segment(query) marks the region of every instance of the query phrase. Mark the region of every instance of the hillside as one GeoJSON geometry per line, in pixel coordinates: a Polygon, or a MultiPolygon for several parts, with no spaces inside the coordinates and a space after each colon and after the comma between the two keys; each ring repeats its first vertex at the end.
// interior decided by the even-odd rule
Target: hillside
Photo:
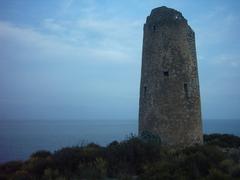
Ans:
{"type": "Polygon", "coordinates": [[[199,179],[209,180],[214,179],[240,179],[240,138],[234,135],[222,134],[212,134],[208,135],[204,135],[204,145],[183,148],[171,147],[162,147],[159,138],[140,138],[132,136],[121,142],[114,141],[105,147],[92,143],[82,146],[68,147],[60,149],[52,153],[51,152],[42,150],[34,153],[25,161],[12,161],[0,165],[0,180],[8,179],[19,180],[38,179],[42,180],[55,179],[61,180],[70,179],[165,179],[182,179],[186,180],[199,179]]]}

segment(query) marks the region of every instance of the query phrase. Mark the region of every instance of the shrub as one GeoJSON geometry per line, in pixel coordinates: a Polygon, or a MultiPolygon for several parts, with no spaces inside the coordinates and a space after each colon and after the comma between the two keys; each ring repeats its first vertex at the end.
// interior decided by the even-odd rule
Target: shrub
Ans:
{"type": "Polygon", "coordinates": [[[95,167],[98,172],[99,176],[100,179],[101,177],[101,179],[105,177],[106,177],[107,173],[107,164],[106,160],[105,160],[102,158],[97,158],[94,164],[95,167]]]}
{"type": "Polygon", "coordinates": [[[74,147],[70,148],[64,148],[60,150],[54,152],[53,157],[55,164],[57,168],[58,169],[63,173],[73,172],[77,170],[78,165],[82,157],[81,156],[82,149],[79,147],[74,147]]]}
{"type": "Polygon", "coordinates": [[[28,161],[25,162],[23,169],[28,172],[34,177],[42,177],[42,176],[44,173],[45,169],[53,167],[54,165],[53,159],[51,157],[43,158],[35,157],[30,158],[28,161]]]}
{"type": "Polygon", "coordinates": [[[209,135],[204,135],[204,144],[220,146],[221,147],[236,148],[240,147],[240,137],[228,134],[211,134],[209,135]]]}
{"type": "Polygon", "coordinates": [[[210,172],[210,173],[206,178],[206,180],[228,180],[232,179],[230,175],[229,177],[229,175],[224,173],[219,170],[214,168],[215,169],[211,169],[210,172]]]}
{"type": "Polygon", "coordinates": [[[160,136],[154,134],[148,131],[143,131],[140,136],[140,138],[144,141],[148,143],[161,144],[161,140],[160,136]]]}
{"type": "Polygon", "coordinates": [[[50,151],[43,150],[39,150],[41,151],[38,151],[34,153],[29,157],[31,158],[46,158],[52,156],[52,155],[50,151]]]}
{"type": "Polygon", "coordinates": [[[31,177],[31,176],[28,172],[23,170],[18,170],[20,171],[17,171],[12,175],[10,179],[13,180],[31,180],[35,178],[31,177]]]}
{"type": "Polygon", "coordinates": [[[8,162],[4,164],[0,165],[0,174],[12,174],[21,169],[23,165],[23,162],[21,161],[12,161],[8,162]]]}
{"type": "Polygon", "coordinates": [[[240,153],[238,146],[238,138],[230,135],[205,135],[205,144],[200,146],[195,146],[182,148],[162,146],[158,137],[147,134],[140,137],[131,136],[127,139],[121,142],[114,141],[106,147],[102,147],[96,144],[92,143],[79,147],[80,146],[63,148],[53,153],[43,150],[33,153],[28,160],[24,162],[18,161],[13,161],[0,165],[0,179],[38,179],[47,180],[56,179],[60,180],[75,179],[104,179],[108,178],[127,179],[178,179],[182,180],[199,179],[240,179],[239,153],[240,153]],[[228,141],[229,138],[229,142],[221,142],[224,140],[228,141]]]}

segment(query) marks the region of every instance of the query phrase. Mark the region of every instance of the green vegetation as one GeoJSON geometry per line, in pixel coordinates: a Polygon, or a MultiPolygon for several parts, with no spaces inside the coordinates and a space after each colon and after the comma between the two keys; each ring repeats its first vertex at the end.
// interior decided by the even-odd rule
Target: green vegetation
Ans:
{"type": "Polygon", "coordinates": [[[0,179],[22,180],[35,179],[44,180],[93,179],[147,179],[162,180],[174,179],[191,180],[195,179],[204,180],[219,180],[240,179],[240,138],[232,135],[225,135],[218,134],[204,135],[204,145],[183,148],[163,147],[159,138],[154,137],[148,138],[150,136],[145,134],[141,139],[133,136],[121,142],[114,141],[105,147],[100,146],[93,143],[83,146],[69,147],[58,150],[53,153],[46,151],[39,151],[32,154],[28,160],[24,161],[13,161],[0,165],[0,179]]]}

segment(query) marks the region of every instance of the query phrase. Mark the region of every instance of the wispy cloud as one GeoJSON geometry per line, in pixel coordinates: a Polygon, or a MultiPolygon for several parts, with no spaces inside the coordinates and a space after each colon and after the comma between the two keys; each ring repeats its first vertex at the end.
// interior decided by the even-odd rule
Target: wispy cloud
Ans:
{"type": "MultiPolygon", "coordinates": [[[[89,38],[85,36],[87,36],[88,32],[81,32],[81,28],[83,28],[83,25],[76,25],[80,27],[73,30],[67,30],[71,28],[59,24],[55,22],[51,18],[45,21],[44,27],[53,32],[48,34],[38,31],[33,28],[19,27],[7,22],[0,22],[0,38],[13,43],[18,44],[20,43],[22,48],[29,52],[39,53],[34,56],[51,56],[51,59],[66,59],[71,60],[82,59],[86,59],[94,61],[102,61],[115,62],[119,63],[124,62],[130,62],[134,60],[132,55],[125,46],[125,43],[119,43],[117,47],[116,39],[111,40],[107,37],[103,37],[101,43],[93,43],[94,39],[90,40],[93,44],[89,43],[83,42],[80,41],[89,38]],[[78,39],[73,38],[79,36],[77,35],[83,36],[78,39]],[[103,42],[107,43],[105,42],[108,41],[108,44],[104,44],[103,42]],[[66,31],[68,32],[62,35],[66,31]],[[94,45],[94,44],[98,44],[98,46],[94,45]],[[79,32],[76,30],[78,28],[79,32]],[[76,33],[79,35],[74,34],[76,33]]],[[[94,24],[95,27],[100,29],[104,28],[111,28],[108,24],[94,24]]],[[[90,27],[88,25],[84,27],[90,27]]],[[[97,29],[94,30],[97,31],[97,29]]]]}
{"type": "Polygon", "coordinates": [[[220,55],[214,58],[213,61],[214,64],[219,65],[229,66],[235,68],[239,67],[240,65],[240,55],[227,54],[224,54],[220,55]]]}
{"type": "Polygon", "coordinates": [[[72,0],[64,0],[57,15],[43,19],[39,27],[29,26],[18,26],[10,22],[0,22],[0,36],[4,37],[5,41],[17,42],[15,44],[22,43],[22,48],[26,46],[27,51],[32,52],[39,52],[40,56],[51,56],[51,59],[66,59],[70,60],[81,59],[87,59],[93,61],[119,63],[130,63],[139,60],[141,45],[141,38],[139,38],[142,34],[141,27],[143,23],[135,19],[134,20],[121,18],[113,16],[108,16],[101,14],[105,11],[99,11],[96,7],[97,5],[95,1],[90,1],[81,7],[79,11],[80,13],[72,18],[68,16],[70,18],[64,18],[64,15],[69,15],[75,2],[72,0]]]}
{"type": "Polygon", "coordinates": [[[219,45],[221,43],[230,43],[230,42],[235,40],[234,38],[238,32],[238,30],[240,26],[240,17],[230,11],[226,7],[220,6],[218,6],[212,9],[206,9],[206,12],[200,13],[198,15],[193,22],[198,39],[198,42],[199,46],[203,47],[215,45],[219,45]]]}
{"type": "Polygon", "coordinates": [[[55,23],[57,22],[53,19],[50,18],[46,19],[42,22],[42,26],[48,30],[54,32],[54,33],[59,32],[65,32],[66,30],[66,28],[62,25],[59,23],[55,23]]]}
{"type": "Polygon", "coordinates": [[[64,14],[68,11],[69,11],[69,9],[74,2],[74,0],[64,0],[61,2],[60,11],[59,13],[64,14]]]}

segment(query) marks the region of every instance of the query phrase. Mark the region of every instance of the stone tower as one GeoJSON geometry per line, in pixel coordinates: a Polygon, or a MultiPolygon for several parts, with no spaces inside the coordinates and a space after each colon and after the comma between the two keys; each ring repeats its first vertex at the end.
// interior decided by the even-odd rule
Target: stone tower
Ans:
{"type": "Polygon", "coordinates": [[[159,135],[163,144],[168,145],[187,146],[195,144],[201,144],[203,141],[200,98],[200,96],[196,54],[195,41],[195,36],[193,31],[181,13],[173,9],[169,8],[163,6],[152,10],[144,25],[144,31],[142,57],[141,82],[140,91],[139,116],[139,133],[148,132],[152,134],[159,135]]]}

